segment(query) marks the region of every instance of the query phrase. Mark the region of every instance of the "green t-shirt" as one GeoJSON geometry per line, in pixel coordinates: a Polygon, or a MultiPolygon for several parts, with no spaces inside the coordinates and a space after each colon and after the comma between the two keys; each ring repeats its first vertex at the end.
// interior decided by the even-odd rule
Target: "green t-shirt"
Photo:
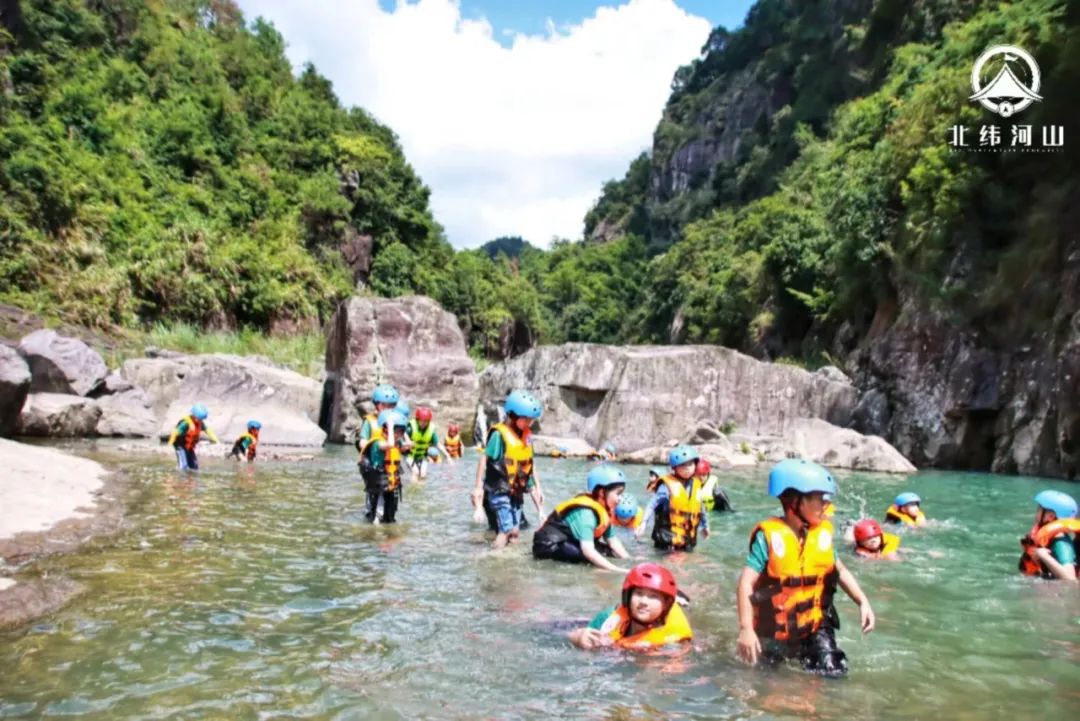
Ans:
{"type": "Polygon", "coordinates": [[[615,613],[617,606],[611,606],[595,615],[588,625],[588,628],[600,630],[610,617],[615,613]]]}
{"type": "Polygon", "coordinates": [[[1051,553],[1057,562],[1066,566],[1072,565],[1076,563],[1076,553],[1074,544],[1071,538],[1067,535],[1062,535],[1051,541],[1050,546],[1051,553]]]}
{"type": "MultiPolygon", "coordinates": [[[[764,573],[767,567],[768,561],[768,544],[763,530],[758,530],[751,543],[750,551],[746,560],[746,565],[758,573],[764,573]]],[[[833,550],[834,564],[836,559],[835,545],[833,550]]]]}
{"type": "MultiPolygon", "coordinates": [[[[569,511],[563,518],[575,539],[584,544],[593,544],[595,539],[594,533],[598,524],[597,516],[593,511],[587,508],[579,508],[569,511]]],[[[614,534],[614,524],[608,527],[602,538],[611,538],[614,534]]]]}

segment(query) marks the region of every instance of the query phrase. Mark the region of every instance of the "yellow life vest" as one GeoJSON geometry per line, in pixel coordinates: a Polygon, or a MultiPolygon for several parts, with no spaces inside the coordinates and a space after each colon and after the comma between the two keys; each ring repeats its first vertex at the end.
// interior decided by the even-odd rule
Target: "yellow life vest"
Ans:
{"type": "Polygon", "coordinates": [[[555,515],[562,520],[570,511],[580,508],[587,508],[593,511],[597,517],[597,525],[594,531],[594,540],[600,540],[608,530],[611,524],[611,518],[606,508],[587,493],[581,493],[559,504],[554,510],[555,515]]]}
{"type": "Polygon", "coordinates": [[[894,534],[882,532],[882,544],[878,551],[874,552],[857,545],[855,548],[855,553],[860,556],[875,558],[881,557],[882,558],[894,556],[898,549],[901,541],[900,537],[894,534]]]}
{"type": "Polygon", "coordinates": [[[234,442],[233,453],[238,454],[241,450],[244,439],[249,439],[250,443],[246,450],[246,458],[253,461],[256,457],[256,450],[258,442],[258,435],[250,432],[245,432],[234,442]]]}
{"type": "MultiPolygon", "coordinates": [[[[393,491],[397,489],[400,484],[400,471],[402,456],[400,449],[395,444],[385,451],[382,467],[376,469],[380,475],[385,477],[386,485],[385,491],[393,491]]],[[[367,453],[370,446],[382,439],[376,438],[371,438],[362,446],[361,453],[362,458],[367,453]]]]}
{"type": "Polygon", "coordinates": [[[620,605],[603,624],[600,630],[614,640],[617,647],[631,649],[650,649],[692,640],[692,632],[688,620],[678,603],[673,603],[662,623],[630,636],[625,635],[631,625],[631,617],[627,608],[620,605]]]}
{"type": "Polygon", "coordinates": [[[768,548],[768,562],[764,573],[757,579],[752,596],[755,629],[759,635],[782,641],[794,642],[808,637],[819,629],[828,609],[837,579],[833,541],[834,530],[831,522],[825,521],[808,531],[803,543],[782,518],[770,518],[758,524],[751,534],[751,545],[758,530],[763,531],[768,548]]]}
{"type": "Polygon", "coordinates": [[[434,427],[430,422],[426,429],[421,429],[417,420],[414,419],[409,422],[409,437],[413,444],[410,454],[412,459],[416,461],[428,459],[427,449],[431,446],[434,435],[434,427]]]}
{"type": "Polygon", "coordinates": [[[698,525],[703,511],[701,480],[695,476],[691,478],[689,491],[683,481],[671,475],[665,475],[660,481],[666,486],[669,496],[667,522],[665,526],[672,534],[672,548],[691,548],[696,545],[698,525]]]}
{"type": "Polygon", "coordinates": [[[515,496],[523,494],[533,473],[533,450],[531,444],[526,442],[528,434],[523,438],[505,424],[497,423],[489,428],[488,438],[494,432],[499,432],[504,446],[503,456],[500,462],[495,463],[488,460],[486,481],[495,493],[505,492],[515,496]]]}
{"type": "Polygon", "coordinates": [[[613,516],[611,522],[618,526],[631,529],[636,529],[640,527],[644,519],[644,510],[639,507],[635,515],[635,517],[625,521],[613,516]]]}
{"type": "Polygon", "coordinates": [[[925,523],[925,516],[920,508],[915,518],[913,518],[902,511],[894,504],[886,510],[886,519],[893,519],[911,527],[920,526],[925,523]]]}
{"type": "Polygon", "coordinates": [[[449,456],[453,458],[461,458],[463,451],[463,444],[460,435],[454,436],[452,437],[448,435],[445,440],[444,444],[449,456]]]}

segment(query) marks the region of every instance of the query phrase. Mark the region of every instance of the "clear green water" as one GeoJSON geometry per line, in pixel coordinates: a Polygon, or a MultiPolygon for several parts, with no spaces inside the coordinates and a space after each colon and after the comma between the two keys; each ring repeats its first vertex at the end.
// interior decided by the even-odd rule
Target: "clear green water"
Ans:
{"type": "MultiPolygon", "coordinates": [[[[181,480],[163,459],[125,459],[105,445],[93,455],[128,468],[143,489],[126,534],[35,568],[70,575],[90,591],[60,613],[25,629],[0,635],[0,717],[166,718],[459,719],[488,718],[695,719],[792,718],[837,719],[1074,719],[1080,717],[1080,595],[1075,586],[1033,581],[1017,575],[1018,537],[1031,526],[1034,492],[1047,486],[1078,492],[1068,483],[956,473],[924,473],[909,479],[841,474],[840,520],[866,510],[878,517],[901,486],[921,493],[933,526],[905,537],[903,563],[860,562],[842,553],[873,601],[880,627],[868,637],[858,635],[856,608],[844,597],[838,603],[852,673],[845,680],[829,681],[788,669],[768,672],[746,669],[735,660],[734,587],[751,525],[774,510],[762,491],[765,471],[734,474],[723,479],[738,513],[713,517],[715,534],[697,553],[668,560],[693,602],[689,615],[697,636],[692,654],[676,661],[613,652],[585,653],[565,642],[565,631],[617,599],[621,576],[531,559],[527,544],[493,555],[471,520],[467,498],[476,456],[455,467],[436,467],[426,485],[408,487],[397,527],[367,527],[359,514],[361,495],[351,451],[332,447],[314,463],[266,464],[240,470],[216,460],[194,480],[181,480]]],[[[539,466],[551,504],[577,489],[589,464],[543,459],[539,466]]],[[[643,498],[645,467],[629,466],[634,491],[643,498]]],[[[657,556],[649,545],[639,545],[642,556],[657,556]]]]}

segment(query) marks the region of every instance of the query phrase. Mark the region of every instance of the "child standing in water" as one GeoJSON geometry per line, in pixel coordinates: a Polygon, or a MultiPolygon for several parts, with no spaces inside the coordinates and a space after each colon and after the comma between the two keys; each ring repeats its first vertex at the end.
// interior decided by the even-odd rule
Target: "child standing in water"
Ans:
{"type": "Polygon", "coordinates": [[[402,489],[403,454],[411,448],[406,437],[407,420],[394,410],[384,410],[377,416],[378,430],[361,448],[359,469],[365,484],[365,517],[369,522],[394,523],[402,489]]]}
{"type": "Polygon", "coordinates": [[[178,470],[199,470],[196,449],[202,433],[206,433],[213,443],[219,443],[218,439],[212,430],[205,422],[208,416],[208,408],[201,403],[197,403],[190,409],[190,413],[179,421],[167,441],[176,451],[178,470]]]}
{"type": "Polygon", "coordinates": [[[640,539],[650,521],[654,519],[652,537],[655,547],[662,550],[690,551],[694,549],[700,532],[702,538],[707,538],[709,534],[708,518],[704,510],[701,479],[695,475],[699,458],[697,451],[689,446],[678,446],[669,452],[670,473],[661,478],[655,494],[646,508],[643,522],[634,533],[640,539]]]}
{"type": "Polygon", "coordinates": [[[769,474],[768,493],[781,501],[783,515],[762,521],[751,533],[750,551],[737,586],[737,606],[740,630],[737,645],[738,656],[752,666],[762,657],[769,663],[777,663],[789,658],[797,658],[806,670],[830,676],[844,675],[847,671],[846,656],[837,646],[829,612],[837,583],[859,607],[863,634],[874,630],[875,617],[867,598],[850,572],[835,555],[832,524],[824,518],[824,508],[836,493],[836,484],[830,473],[818,464],[803,460],[790,459],[778,463],[769,474]]]}
{"type": "Polygon", "coordinates": [[[486,507],[494,517],[498,531],[492,546],[497,549],[516,541],[520,534],[524,493],[529,493],[539,513],[543,518],[543,495],[535,473],[530,428],[532,423],[540,418],[542,411],[539,401],[524,390],[515,390],[509,394],[505,403],[506,422],[492,425],[488,431],[487,444],[478,464],[472,501],[475,508],[486,507]]]}
{"type": "Polygon", "coordinates": [[[245,458],[250,463],[256,459],[259,434],[261,429],[261,423],[256,420],[249,420],[246,429],[245,433],[238,437],[226,458],[240,460],[245,458]]]}
{"type": "Polygon", "coordinates": [[[670,571],[654,563],[642,563],[631,569],[623,582],[621,603],[596,615],[587,627],[573,630],[568,636],[576,647],[588,650],[604,647],[614,647],[638,650],[648,650],[691,641],[692,631],[685,615],[676,600],[677,592],[676,581],[670,571]]]}
{"type": "Polygon", "coordinates": [[[1022,573],[1043,578],[1077,581],[1077,547],[1080,543],[1076,538],[1070,538],[1070,533],[1080,533],[1080,522],[1076,518],[1078,510],[1077,502],[1070,495],[1054,490],[1045,490],[1034,496],[1037,507],[1035,522],[1030,533],[1020,540],[1024,551],[1018,566],[1022,573]]]}

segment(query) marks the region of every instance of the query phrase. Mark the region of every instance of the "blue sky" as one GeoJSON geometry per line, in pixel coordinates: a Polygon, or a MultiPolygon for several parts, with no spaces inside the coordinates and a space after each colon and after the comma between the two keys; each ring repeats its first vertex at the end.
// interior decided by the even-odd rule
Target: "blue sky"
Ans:
{"type": "Polygon", "coordinates": [[[562,0],[511,2],[507,0],[326,0],[306,4],[292,0],[236,0],[249,20],[261,16],[273,23],[286,39],[288,57],[297,70],[309,61],[330,80],[343,104],[367,109],[398,134],[408,160],[432,192],[431,205],[450,242],[457,247],[475,247],[498,236],[519,235],[542,247],[555,238],[581,238],[584,215],[596,200],[606,179],[623,177],[632,159],[652,147],[652,136],[669,95],[676,68],[695,60],[714,25],[739,26],[751,0],[613,0],[609,3],[562,0]]]}
{"type": "MultiPolygon", "coordinates": [[[[593,15],[598,7],[624,4],[625,0],[611,0],[604,2],[588,0],[460,0],[462,17],[473,19],[486,17],[493,26],[502,43],[507,43],[503,30],[509,30],[527,34],[539,33],[544,31],[549,18],[557,25],[576,24],[593,15]]],[[[676,4],[688,13],[707,19],[713,26],[722,25],[730,29],[740,26],[754,0],[676,0],[676,4]]],[[[379,0],[381,6],[388,11],[393,10],[397,0],[379,0]]]]}

